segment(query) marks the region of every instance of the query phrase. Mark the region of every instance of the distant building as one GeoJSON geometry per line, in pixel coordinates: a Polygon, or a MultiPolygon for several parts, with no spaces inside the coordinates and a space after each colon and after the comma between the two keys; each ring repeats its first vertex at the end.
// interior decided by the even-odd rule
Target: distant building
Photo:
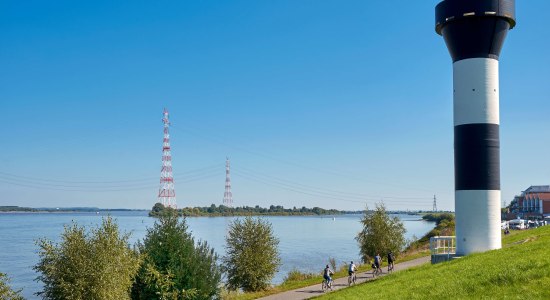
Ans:
{"type": "Polygon", "coordinates": [[[519,196],[515,196],[510,205],[510,213],[514,214],[516,217],[525,218],[541,218],[550,216],[550,185],[543,185],[541,186],[531,186],[523,192],[519,196]]]}

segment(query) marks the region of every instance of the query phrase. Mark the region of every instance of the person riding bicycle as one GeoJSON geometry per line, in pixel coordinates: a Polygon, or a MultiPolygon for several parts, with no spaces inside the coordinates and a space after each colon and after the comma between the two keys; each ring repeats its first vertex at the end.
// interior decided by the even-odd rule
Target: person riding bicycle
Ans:
{"type": "Polygon", "coordinates": [[[382,260],[379,253],[375,257],[374,261],[375,267],[380,270],[381,270],[380,265],[381,267],[382,260]]]}
{"type": "Polygon", "coordinates": [[[326,265],[325,270],[324,268],[323,276],[325,280],[329,283],[332,281],[331,275],[335,273],[330,269],[329,265],[326,265]]]}
{"type": "Polygon", "coordinates": [[[356,270],[357,272],[357,268],[353,262],[352,260],[349,265],[348,272],[348,274],[349,276],[353,275],[353,272],[354,274],[356,270]]]}
{"type": "Polygon", "coordinates": [[[388,254],[387,259],[388,257],[388,272],[393,270],[394,266],[394,262],[395,258],[393,253],[391,250],[388,254]]]}
{"type": "Polygon", "coordinates": [[[349,266],[348,271],[349,276],[351,276],[356,272],[357,268],[353,261],[351,261],[349,266]]]}
{"type": "Polygon", "coordinates": [[[348,281],[348,285],[355,284],[356,280],[355,272],[357,271],[357,268],[355,264],[351,260],[348,270],[348,275],[349,273],[348,281]]]}

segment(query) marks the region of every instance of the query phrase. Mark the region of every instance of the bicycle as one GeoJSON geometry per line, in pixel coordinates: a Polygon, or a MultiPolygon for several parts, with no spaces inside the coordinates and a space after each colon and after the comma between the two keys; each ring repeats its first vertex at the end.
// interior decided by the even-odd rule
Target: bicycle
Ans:
{"type": "Polygon", "coordinates": [[[348,286],[351,286],[352,284],[356,284],[356,272],[352,272],[348,277],[348,286]]]}
{"type": "Polygon", "coordinates": [[[334,280],[327,281],[327,279],[323,279],[322,284],[321,282],[321,287],[323,292],[327,291],[329,288],[332,292],[333,289],[332,288],[332,281],[334,280]]]}
{"type": "Polygon", "coordinates": [[[376,276],[381,274],[383,273],[380,267],[376,266],[373,262],[372,266],[373,270],[373,277],[377,277],[376,276]]]}
{"type": "Polygon", "coordinates": [[[394,266],[393,262],[389,262],[388,265],[388,273],[391,273],[393,271],[394,267],[394,266]]]}

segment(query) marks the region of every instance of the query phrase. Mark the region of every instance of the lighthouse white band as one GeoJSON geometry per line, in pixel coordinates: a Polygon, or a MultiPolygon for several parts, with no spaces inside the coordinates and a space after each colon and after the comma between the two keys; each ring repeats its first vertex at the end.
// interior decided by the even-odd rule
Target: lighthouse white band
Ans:
{"type": "Polygon", "coordinates": [[[464,255],[475,252],[481,252],[489,250],[501,248],[501,235],[500,202],[501,194],[500,190],[456,190],[455,195],[456,231],[457,248],[456,251],[458,255],[464,255]]]}
{"type": "Polygon", "coordinates": [[[453,64],[454,107],[454,126],[465,124],[484,123],[499,124],[499,61],[489,58],[471,58],[457,61],[453,64]]]}

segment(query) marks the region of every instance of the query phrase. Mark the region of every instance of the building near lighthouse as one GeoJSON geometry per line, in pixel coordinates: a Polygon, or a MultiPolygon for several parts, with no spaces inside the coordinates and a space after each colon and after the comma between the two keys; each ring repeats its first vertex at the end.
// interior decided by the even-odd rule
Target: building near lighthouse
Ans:
{"type": "Polygon", "coordinates": [[[514,0],[445,0],[436,5],[436,32],[444,38],[453,62],[453,93],[455,189],[456,237],[456,254],[461,255],[501,248],[501,216],[500,212],[501,194],[500,189],[499,92],[499,57],[508,31],[516,25],[514,0]]]}
{"type": "Polygon", "coordinates": [[[531,186],[524,191],[519,195],[515,196],[511,202],[509,207],[512,218],[539,219],[543,219],[546,217],[550,217],[550,185],[541,185],[539,186],[531,186]]]}

